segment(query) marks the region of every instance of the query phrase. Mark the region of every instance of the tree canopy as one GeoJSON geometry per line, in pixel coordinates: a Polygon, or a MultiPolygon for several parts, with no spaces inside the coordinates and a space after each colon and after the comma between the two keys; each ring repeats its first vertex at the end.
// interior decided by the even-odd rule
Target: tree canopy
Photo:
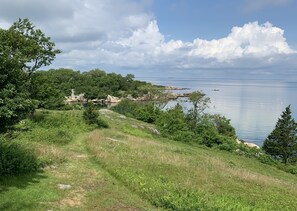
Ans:
{"type": "Polygon", "coordinates": [[[54,49],[55,44],[38,29],[27,19],[20,19],[12,25],[9,29],[0,29],[0,130],[5,130],[6,127],[13,125],[29,113],[33,111],[35,107],[30,95],[30,77],[32,73],[42,66],[51,64],[56,54],[61,51],[54,49]]]}
{"type": "Polygon", "coordinates": [[[264,150],[269,154],[276,158],[280,159],[286,164],[295,160],[297,156],[297,125],[295,121],[292,117],[291,113],[290,104],[283,112],[281,116],[278,120],[274,129],[264,142],[263,147],[264,150]]]}

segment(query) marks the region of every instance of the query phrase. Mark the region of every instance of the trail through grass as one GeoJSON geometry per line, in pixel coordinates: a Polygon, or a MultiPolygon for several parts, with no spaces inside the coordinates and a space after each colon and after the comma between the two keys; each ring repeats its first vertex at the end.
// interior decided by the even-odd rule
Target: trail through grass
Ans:
{"type": "Polygon", "coordinates": [[[39,113],[36,120],[28,123],[30,130],[16,135],[16,139],[35,148],[38,155],[47,166],[38,173],[16,177],[0,177],[0,210],[297,210],[297,177],[279,170],[271,166],[265,165],[256,160],[225,152],[181,143],[162,138],[155,133],[154,126],[122,116],[107,110],[102,110],[101,115],[110,125],[109,129],[98,129],[94,130],[83,123],[80,111],[55,112],[39,113]],[[65,189],[59,189],[64,185],[65,189]]]}
{"type": "Polygon", "coordinates": [[[61,145],[43,142],[33,143],[38,149],[40,155],[45,154],[46,157],[53,156],[54,162],[37,174],[15,177],[6,177],[0,178],[0,210],[154,210],[154,207],[137,195],[133,193],[102,168],[98,164],[86,151],[85,142],[88,136],[88,132],[75,133],[75,137],[70,143],[61,145]],[[66,185],[71,187],[62,191],[58,185],[66,185]]]}

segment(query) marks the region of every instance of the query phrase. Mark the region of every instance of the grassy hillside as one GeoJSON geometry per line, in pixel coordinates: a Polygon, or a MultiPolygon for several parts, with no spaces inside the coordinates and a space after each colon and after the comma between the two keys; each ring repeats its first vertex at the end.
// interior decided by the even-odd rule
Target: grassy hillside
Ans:
{"type": "Polygon", "coordinates": [[[188,145],[161,138],[156,134],[153,125],[148,124],[125,117],[107,110],[101,110],[101,115],[110,123],[110,128],[97,130],[83,123],[81,111],[53,112],[38,112],[34,119],[23,122],[20,127],[28,130],[15,135],[15,139],[33,147],[46,167],[39,173],[16,177],[0,177],[0,210],[168,210],[297,210],[297,177],[261,163],[256,160],[225,152],[201,147],[188,145]]]}

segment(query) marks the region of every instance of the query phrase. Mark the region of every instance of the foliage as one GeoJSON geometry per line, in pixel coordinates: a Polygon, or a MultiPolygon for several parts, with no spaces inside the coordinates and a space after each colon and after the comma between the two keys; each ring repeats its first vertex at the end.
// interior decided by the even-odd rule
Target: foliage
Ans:
{"type": "Polygon", "coordinates": [[[107,128],[109,127],[106,121],[105,121],[99,117],[99,114],[97,110],[96,109],[95,105],[92,103],[88,103],[83,113],[83,117],[86,123],[90,125],[97,125],[97,127],[102,128],[107,128]]]}
{"type": "Polygon", "coordinates": [[[216,128],[218,133],[221,135],[228,136],[226,137],[231,137],[235,138],[236,136],[235,128],[230,124],[230,119],[228,119],[224,116],[219,115],[217,114],[213,114],[215,115],[210,115],[210,121],[212,121],[216,128]]]}
{"type": "Polygon", "coordinates": [[[121,102],[111,108],[112,110],[129,117],[132,117],[139,120],[149,123],[154,123],[162,112],[155,104],[154,102],[150,102],[142,103],[136,102],[129,100],[122,100],[121,102]]]}
{"type": "Polygon", "coordinates": [[[20,144],[15,141],[7,140],[0,136],[0,150],[1,154],[0,159],[0,176],[5,175],[15,175],[20,174],[37,171],[37,170],[39,166],[37,158],[33,150],[30,149],[20,144]]]}
{"type": "Polygon", "coordinates": [[[53,76],[49,75],[43,74],[45,72],[39,71],[32,75],[31,86],[31,97],[36,100],[38,101],[38,106],[39,108],[52,109],[58,109],[65,108],[65,106],[64,102],[65,96],[62,90],[59,89],[53,81],[55,80],[53,76]]]}
{"type": "Polygon", "coordinates": [[[57,145],[63,145],[71,143],[77,133],[89,131],[91,127],[85,124],[83,120],[81,111],[52,111],[38,110],[28,119],[23,120],[15,127],[22,130],[20,132],[16,131],[14,132],[18,132],[18,139],[30,140],[30,142],[45,143],[57,145]]]}
{"type": "MultiPolygon", "coordinates": [[[[40,29],[36,29],[34,25],[27,19],[20,19],[12,24],[9,30],[13,31],[21,35],[22,38],[26,40],[28,46],[25,47],[21,53],[23,54],[20,61],[22,64],[22,70],[26,71],[30,75],[42,66],[46,66],[50,65],[55,58],[56,54],[58,54],[62,51],[55,49],[55,43],[51,41],[50,37],[46,37],[44,33],[40,29]]],[[[14,40],[17,41],[19,40],[14,40]]]]}
{"type": "Polygon", "coordinates": [[[49,65],[60,51],[54,49],[54,43],[50,41],[50,38],[45,36],[39,29],[36,29],[28,19],[20,20],[16,22],[7,30],[0,29],[0,107],[0,130],[4,130],[8,127],[16,123],[28,114],[33,112],[35,108],[35,101],[31,99],[30,92],[30,76],[36,69],[44,65],[49,65]]]}
{"type": "Polygon", "coordinates": [[[0,29],[0,131],[4,130],[8,127],[16,123],[23,118],[30,112],[34,110],[34,102],[29,98],[28,85],[28,81],[27,76],[22,70],[22,65],[19,61],[23,56],[19,49],[18,45],[22,45],[22,48],[28,44],[21,35],[15,32],[10,30],[4,30],[0,29]],[[18,41],[22,41],[22,43],[18,43],[18,41]]]}
{"type": "Polygon", "coordinates": [[[182,107],[178,104],[173,108],[168,109],[165,111],[159,109],[155,102],[147,103],[143,103],[143,104],[126,100],[113,107],[112,110],[127,116],[149,123],[155,123],[163,136],[178,141],[189,143],[194,143],[204,145],[208,147],[213,147],[220,146],[219,149],[230,151],[234,151],[236,147],[235,137],[236,138],[235,130],[231,125],[228,119],[219,115],[212,115],[203,113],[210,101],[202,92],[193,92],[191,99],[193,102],[193,109],[191,109],[185,113],[182,107]]]}
{"type": "Polygon", "coordinates": [[[205,110],[205,109],[209,107],[210,99],[209,97],[206,97],[206,94],[200,91],[195,91],[190,94],[189,99],[193,106],[193,107],[189,112],[192,116],[193,119],[196,120],[200,117],[198,116],[201,115],[205,110]]]}
{"type": "Polygon", "coordinates": [[[125,97],[129,96],[138,97],[143,94],[143,88],[140,87],[150,83],[134,80],[133,74],[128,74],[124,76],[114,73],[107,73],[101,69],[96,69],[81,73],[70,69],[63,69],[53,69],[46,71],[38,71],[32,74],[32,97],[40,102],[39,106],[40,108],[55,109],[66,109],[63,105],[64,97],[71,95],[71,89],[75,89],[75,93],[84,93],[84,97],[87,99],[105,99],[109,95],[119,97],[125,97]]]}
{"type": "Polygon", "coordinates": [[[139,103],[126,99],[124,99],[119,103],[112,107],[111,106],[111,110],[115,111],[116,112],[129,117],[134,117],[135,119],[135,112],[141,105],[139,103]]]}
{"type": "Polygon", "coordinates": [[[297,154],[297,125],[295,121],[292,117],[291,112],[290,105],[286,107],[281,116],[278,120],[274,129],[264,142],[263,147],[264,151],[269,154],[273,156],[275,158],[280,159],[286,164],[287,164],[296,160],[297,154]]]}
{"type": "Polygon", "coordinates": [[[186,142],[190,142],[192,138],[193,133],[189,133],[188,134],[189,130],[187,123],[185,119],[185,115],[180,105],[178,105],[171,109],[168,109],[167,111],[160,114],[156,122],[156,124],[158,127],[162,135],[166,137],[172,138],[178,141],[183,141],[184,138],[187,138],[186,142]],[[185,135],[184,137],[182,136],[185,135]]]}

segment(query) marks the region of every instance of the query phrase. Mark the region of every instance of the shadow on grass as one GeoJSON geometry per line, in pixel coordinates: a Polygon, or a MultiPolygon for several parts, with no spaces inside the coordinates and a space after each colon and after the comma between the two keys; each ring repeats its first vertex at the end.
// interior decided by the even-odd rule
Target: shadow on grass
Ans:
{"type": "Polygon", "coordinates": [[[18,189],[24,189],[29,186],[33,184],[39,183],[40,180],[43,179],[47,178],[43,172],[44,171],[37,171],[39,172],[26,174],[15,176],[8,175],[6,176],[0,176],[0,194],[1,194],[6,191],[7,191],[11,188],[14,187],[18,189]]]}
{"type": "MultiPolygon", "coordinates": [[[[11,192],[8,192],[12,189],[22,189],[22,191],[25,195],[26,190],[25,189],[30,186],[39,183],[41,179],[46,179],[47,177],[42,171],[38,171],[40,172],[14,176],[0,176],[0,210],[32,210],[36,209],[36,203],[29,199],[27,200],[25,196],[25,198],[18,195],[17,191],[12,190],[11,192]],[[7,192],[8,194],[9,195],[5,196],[7,192]]],[[[29,190],[27,194],[30,194],[29,190]]]]}

